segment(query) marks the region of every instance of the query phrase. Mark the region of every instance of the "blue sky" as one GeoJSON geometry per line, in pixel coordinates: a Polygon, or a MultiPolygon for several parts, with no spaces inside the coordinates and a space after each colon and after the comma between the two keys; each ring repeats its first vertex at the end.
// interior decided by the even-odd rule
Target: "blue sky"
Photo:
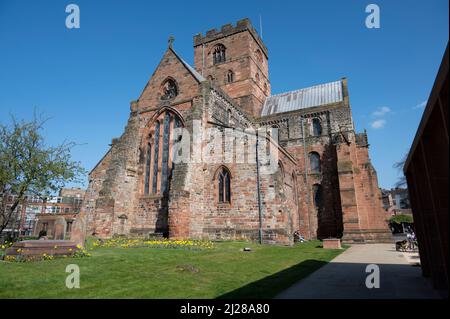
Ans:
{"type": "Polygon", "coordinates": [[[393,187],[399,175],[392,165],[403,157],[410,147],[423,111],[423,103],[428,97],[448,40],[448,0],[414,1],[361,1],[357,0],[329,1],[126,1],[89,1],[85,0],[63,1],[0,1],[0,122],[7,122],[11,113],[20,118],[30,119],[34,108],[51,118],[46,127],[45,134],[49,144],[70,140],[81,144],[73,150],[73,157],[90,170],[105,153],[112,138],[121,136],[128,117],[130,101],[137,98],[154,70],[167,46],[167,38],[172,33],[176,38],[174,47],[183,58],[193,64],[193,35],[246,17],[250,18],[259,31],[259,15],[263,21],[263,39],[269,50],[269,71],[273,94],[347,77],[351,104],[357,131],[367,129],[372,161],[378,172],[380,187],[393,187]],[[375,2],[381,9],[381,29],[367,29],[365,6],[375,2]],[[80,29],[69,30],[65,26],[66,13],[65,8],[71,2],[80,7],[80,29]]]}

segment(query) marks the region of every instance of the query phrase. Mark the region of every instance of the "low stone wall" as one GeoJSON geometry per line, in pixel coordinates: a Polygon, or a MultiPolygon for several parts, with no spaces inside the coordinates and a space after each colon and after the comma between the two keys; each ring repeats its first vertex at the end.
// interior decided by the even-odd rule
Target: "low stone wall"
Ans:
{"type": "Polygon", "coordinates": [[[41,256],[44,254],[55,256],[61,255],[71,255],[78,250],[76,243],[71,241],[61,240],[28,240],[14,243],[14,245],[6,250],[6,256],[16,256],[20,255],[25,256],[41,256]]]}

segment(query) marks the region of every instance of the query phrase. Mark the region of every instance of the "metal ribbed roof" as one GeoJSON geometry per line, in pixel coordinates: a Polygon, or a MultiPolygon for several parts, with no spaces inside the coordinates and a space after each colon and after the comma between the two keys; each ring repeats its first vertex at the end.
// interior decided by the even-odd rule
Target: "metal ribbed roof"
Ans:
{"type": "Polygon", "coordinates": [[[334,103],[343,101],[342,86],[341,80],[337,81],[331,82],[310,87],[271,96],[266,98],[261,115],[265,116],[273,114],[286,112],[334,103]]]}

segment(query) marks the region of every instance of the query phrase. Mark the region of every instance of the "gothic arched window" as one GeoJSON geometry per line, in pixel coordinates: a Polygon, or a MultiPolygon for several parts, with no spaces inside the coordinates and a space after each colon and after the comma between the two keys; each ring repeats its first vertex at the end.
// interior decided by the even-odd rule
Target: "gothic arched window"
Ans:
{"type": "Polygon", "coordinates": [[[159,148],[160,124],[158,120],[155,125],[154,142],[155,148],[154,146],[153,163],[153,170],[152,189],[152,193],[157,193],[158,170],[159,148]]]}
{"type": "Polygon", "coordinates": [[[234,74],[232,70],[229,70],[227,73],[227,83],[232,83],[234,80],[234,74]]]}
{"type": "Polygon", "coordinates": [[[221,167],[217,175],[218,191],[218,202],[221,203],[230,203],[231,201],[231,176],[229,171],[225,167],[221,167]]]}
{"type": "Polygon", "coordinates": [[[313,136],[321,136],[322,134],[322,126],[320,120],[318,118],[314,118],[312,121],[313,132],[313,136]]]}
{"type": "Polygon", "coordinates": [[[146,155],[145,170],[145,187],[144,192],[145,194],[149,194],[150,184],[150,178],[151,170],[150,172],[151,166],[151,144],[149,143],[148,142],[146,155]]]}
{"type": "Polygon", "coordinates": [[[174,113],[170,111],[166,111],[159,114],[156,118],[154,124],[154,132],[149,138],[146,155],[145,165],[144,194],[149,194],[151,189],[151,194],[159,194],[164,195],[168,190],[169,183],[173,168],[174,168],[172,149],[173,143],[179,140],[179,132],[174,130],[183,126],[180,118],[174,113]]]}
{"type": "Polygon", "coordinates": [[[323,195],[322,186],[319,184],[314,184],[313,187],[313,199],[315,208],[318,209],[322,207],[323,199],[323,195]]]}
{"type": "Polygon", "coordinates": [[[309,153],[310,167],[311,173],[319,173],[321,170],[320,155],[316,152],[311,152],[309,153]]]}
{"type": "Polygon", "coordinates": [[[213,52],[213,64],[217,64],[223,62],[225,62],[226,59],[226,55],[225,54],[226,50],[225,46],[221,44],[218,44],[214,47],[213,52]]]}
{"type": "Polygon", "coordinates": [[[161,100],[168,100],[173,98],[178,95],[178,91],[177,86],[175,81],[171,79],[167,79],[162,85],[161,90],[161,100]]]}
{"type": "Polygon", "coordinates": [[[163,138],[162,142],[163,142],[162,156],[161,179],[161,183],[160,190],[161,188],[161,193],[165,193],[167,189],[168,174],[169,164],[168,165],[169,157],[169,137],[171,117],[169,112],[166,112],[164,120],[163,138]]]}

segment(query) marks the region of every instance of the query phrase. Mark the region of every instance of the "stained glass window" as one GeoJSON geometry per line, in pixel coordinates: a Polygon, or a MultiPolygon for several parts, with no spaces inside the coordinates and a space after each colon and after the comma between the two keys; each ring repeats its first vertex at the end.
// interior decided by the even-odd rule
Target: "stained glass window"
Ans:
{"type": "Polygon", "coordinates": [[[150,142],[147,146],[146,160],[145,171],[145,188],[144,192],[145,194],[149,194],[149,185],[151,162],[151,145],[150,142]]]}
{"type": "Polygon", "coordinates": [[[174,164],[169,161],[176,155],[173,152],[173,144],[181,141],[182,132],[178,129],[183,127],[181,120],[178,116],[170,112],[164,112],[158,116],[158,119],[155,123],[154,137],[151,143],[148,144],[145,155],[146,157],[144,165],[144,193],[149,194],[147,193],[166,195],[169,188],[169,185],[174,167],[174,164]],[[159,166],[159,160],[161,160],[161,166],[159,166]],[[177,132],[172,131],[178,128],[177,132]]]}
{"type": "Polygon", "coordinates": [[[225,168],[221,168],[221,169],[218,176],[218,199],[220,203],[224,203],[225,202],[230,203],[231,201],[231,178],[229,173],[225,168]]]}
{"type": "Polygon", "coordinates": [[[159,148],[159,139],[160,123],[156,121],[155,130],[155,139],[154,144],[155,142],[154,151],[153,170],[152,193],[157,193],[158,170],[158,166],[159,148]]]}
{"type": "Polygon", "coordinates": [[[177,86],[174,80],[170,79],[169,79],[165,81],[162,87],[162,92],[161,99],[164,100],[168,100],[178,95],[178,93],[177,86]]]}
{"type": "Polygon", "coordinates": [[[311,173],[318,173],[321,171],[320,164],[320,155],[316,152],[311,152],[310,154],[309,152],[310,161],[310,165],[311,173]]]}
{"type": "Polygon", "coordinates": [[[170,121],[170,113],[166,113],[164,121],[163,136],[162,162],[161,185],[161,193],[164,194],[164,193],[167,189],[168,171],[169,149],[169,143],[170,121]]]}

